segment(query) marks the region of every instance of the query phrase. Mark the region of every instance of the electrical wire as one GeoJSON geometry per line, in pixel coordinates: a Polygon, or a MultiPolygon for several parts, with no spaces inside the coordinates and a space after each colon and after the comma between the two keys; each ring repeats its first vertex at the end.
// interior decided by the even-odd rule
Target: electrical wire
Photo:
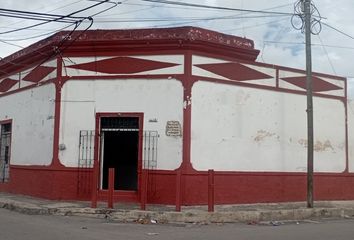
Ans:
{"type": "MultiPolygon", "coordinates": [[[[61,40],[58,44],[55,49],[54,54],[49,55],[40,63],[36,66],[39,66],[56,56],[73,44],[74,42],[92,26],[94,21],[92,17],[88,16],[76,21],[74,29],[61,40]],[[70,38],[84,20],[90,20],[90,23],[88,27],[84,30],[77,34],[69,44],[65,44],[70,38]]],[[[107,2],[114,4],[112,6],[108,8],[98,12],[91,16],[95,16],[99,14],[107,11],[118,5],[118,2],[116,3],[109,2],[109,0],[99,1],[98,3],[83,9],[77,11],[66,16],[71,16],[80,12],[82,12],[107,2]]],[[[6,59],[1,59],[7,63],[10,63],[16,66],[20,66],[22,67],[25,65],[10,61],[6,59]]],[[[0,41],[7,44],[11,44],[12,43],[8,43],[4,40],[0,41]]],[[[0,72],[5,73],[3,74],[8,74],[7,72],[0,70],[0,72]]],[[[23,46],[15,45],[18,47],[22,47],[23,46]]],[[[39,52],[38,50],[34,50],[35,52],[39,52]]],[[[67,28],[68,26],[64,27],[67,28]]]]}
{"type": "Polygon", "coordinates": [[[96,22],[102,23],[123,22],[165,22],[170,21],[168,22],[188,21],[201,21],[222,20],[233,20],[237,19],[254,18],[267,18],[278,17],[278,15],[257,15],[255,16],[240,16],[236,17],[236,16],[216,17],[196,18],[131,18],[125,19],[121,18],[115,19],[111,19],[105,20],[107,19],[97,18],[99,19],[94,21],[96,22]]]}
{"type": "MultiPolygon", "coordinates": [[[[81,17],[74,17],[73,15],[83,12],[98,6],[104,3],[113,3],[109,1],[111,0],[102,0],[97,3],[82,9],[78,10],[67,15],[66,15],[46,14],[33,12],[26,12],[34,15],[43,16],[48,16],[50,15],[54,17],[51,19],[46,20],[39,23],[24,27],[13,30],[6,31],[4,32],[0,32],[0,35],[16,32],[20,31],[39,26],[52,22],[59,22],[64,19],[72,19],[72,18],[81,20],[85,18],[81,17]]],[[[5,9],[5,10],[12,11],[15,13],[20,13],[25,15],[26,11],[22,11],[5,9]]]]}
{"type": "Polygon", "coordinates": [[[200,8],[213,9],[231,11],[237,11],[242,12],[257,13],[272,14],[283,15],[289,15],[289,16],[293,15],[293,13],[279,12],[271,11],[253,10],[237,8],[223,7],[206,5],[181,2],[165,0],[142,0],[140,1],[149,2],[163,4],[174,5],[181,6],[185,6],[195,8],[200,8]]]}
{"type": "Polygon", "coordinates": [[[322,24],[332,29],[333,30],[334,30],[339,33],[352,39],[354,39],[354,37],[348,34],[343,31],[339,30],[339,29],[332,26],[326,23],[322,22],[322,24]]]}
{"type": "MultiPolygon", "coordinates": [[[[322,46],[326,47],[342,49],[349,49],[354,50],[354,47],[345,46],[333,45],[321,44],[311,43],[311,46],[318,46],[322,47],[322,46]]],[[[306,43],[304,42],[289,42],[273,41],[264,41],[262,42],[277,44],[295,45],[303,45],[306,43]]]]}
{"type": "Polygon", "coordinates": [[[332,62],[327,51],[326,47],[325,47],[321,38],[318,34],[317,36],[321,43],[322,48],[327,57],[327,59],[331,67],[334,74],[335,75],[337,75],[336,71],[332,62]]]}
{"type": "MultiPolygon", "coordinates": [[[[84,1],[86,0],[79,0],[65,5],[63,6],[58,7],[47,12],[49,13],[53,12],[57,10],[65,8],[72,5],[76,4],[80,2],[84,1]]],[[[20,21],[19,21],[11,23],[12,27],[14,25],[18,25],[17,24],[25,22],[26,21],[22,20],[20,21]]],[[[0,26],[0,28],[9,28],[6,26],[0,26]]],[[[58,1],[55,3],[61,2],[63,1],[58,1]]],[[[43,8],[37,8],[39,9],[35,9],[38,10],[43,8]]],[[[46,8],[45,6],[44,8],[46,8]]]]}
{"type": "MultiPolygon", "coordinates": [[[[150,27],[168,27],[184,25],[191,24],[195,24],[196,22],[200,22],[199,20],[195,20],[193,21],[189,21],[178,23],[166,24],[154,25],[150,27]]],[[[284,5],[280,5],[264,9],[262,11],[270,10],[285,7],[293,4],[282,4],[284,5]]],[[[245,13],[241,14],[232,15],[230,16],[235,16],[239,17],[247,15],[252,13],[245,13]]],[[[287,19],[290,16],[286,16],[287,19]]],[[[215,11],[218,11],[214,9],[212,9],[215,11]]],[[[260,25],[264,25],[265,24],[260,24],[260,25]]],[[[220,30],[223,31],[225,32],[225,30],[224,30],[220,30]]],[[[229,31],[230,30],[226,30],[227,31],[229,31]]],[[[165,7],[164,5],[163,7],[165,7]]],[[[208,10],[207,8],[206,10],[208,10]]],[[[274,22],[273,20],[272,22],[274,22]]],[[[276,22],[278,22],[277,20],[276,22]]],[[[266,24],[268,23],[264,23],[266,24]]],[[[237,28],[236,30],[238,30],[237,28]]]]}

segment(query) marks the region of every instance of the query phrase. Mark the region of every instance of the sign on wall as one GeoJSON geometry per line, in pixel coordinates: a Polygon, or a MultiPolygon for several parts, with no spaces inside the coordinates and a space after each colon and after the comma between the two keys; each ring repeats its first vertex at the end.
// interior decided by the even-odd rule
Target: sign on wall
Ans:
{"type": "Polygon", "coordinates": [[[167,121],[166,126],[166,136],[178,137],[182,136],[182,134],[181,125],[179,121],[167,121]]]}

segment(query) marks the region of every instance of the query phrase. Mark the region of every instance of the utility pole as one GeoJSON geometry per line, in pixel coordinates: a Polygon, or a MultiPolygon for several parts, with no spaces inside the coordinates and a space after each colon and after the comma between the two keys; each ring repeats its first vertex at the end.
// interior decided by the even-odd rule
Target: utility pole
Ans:
{"type": "Polygon", "coordinates": [[[302,0],[303,7],[305,16],[305,32],[306,54],[306,76],[307,98],[307,128],[308,132],[307,133],[308,137],[307,138],[308,142],[307,163],[307,208],[313,208],[313,154],[314,135],[313,124],[313,108],[312,77],[311,40],[311,0],[302,0]]]}

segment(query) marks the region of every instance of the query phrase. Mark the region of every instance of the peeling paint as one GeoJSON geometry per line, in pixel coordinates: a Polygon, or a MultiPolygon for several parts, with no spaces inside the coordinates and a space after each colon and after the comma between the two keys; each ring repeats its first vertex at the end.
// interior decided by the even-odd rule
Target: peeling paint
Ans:
{"type": "Polygon", "coordinates": [[[190,96],[188,96],[187,95],[186,100],[183,101],[183,108],[185,109],[192,104],[192,100],[190,96]]]}

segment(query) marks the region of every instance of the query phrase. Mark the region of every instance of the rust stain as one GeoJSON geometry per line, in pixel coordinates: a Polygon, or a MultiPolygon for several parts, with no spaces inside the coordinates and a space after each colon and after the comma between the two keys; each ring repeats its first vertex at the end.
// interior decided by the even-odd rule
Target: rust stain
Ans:
{"type": "Polygon", "coordinates": [[[306,139],[302,139],[298,140],[298,143],[302,146],[306,148],[307,148],[308,142],[306,139]]]}
{"type": "Polygon", "coordinates": [[[275,133],[271,133],[267,131],[263,130],[259,130],[258,129],[257,134],[254,138],[255,143],[256,142],[260,142],[264,140],[265,138],[275,136],[275,133]]]}
{"type": "Polygon", "coordinates": [[[324,141],[326,142],[316,141],[316,143],[314,145],[314,151],[318,152],[322,152],[327,150],[328,149],[334,150],[334,149],[330,141],[328,140],[324,141]]]}
{"type": "MultiPolygon", "coordinates": [[[[335,151],[330,141],[329,140],[323,141],[325,142],[319,141],[317,140],[314,144],[314,151],[317,152],[323,152],[329,150],[335,151]]],[[[308,141],[305,139],[301,139],[297,141],[302,146],[306,148],[308,147],[308,141]]]]}

